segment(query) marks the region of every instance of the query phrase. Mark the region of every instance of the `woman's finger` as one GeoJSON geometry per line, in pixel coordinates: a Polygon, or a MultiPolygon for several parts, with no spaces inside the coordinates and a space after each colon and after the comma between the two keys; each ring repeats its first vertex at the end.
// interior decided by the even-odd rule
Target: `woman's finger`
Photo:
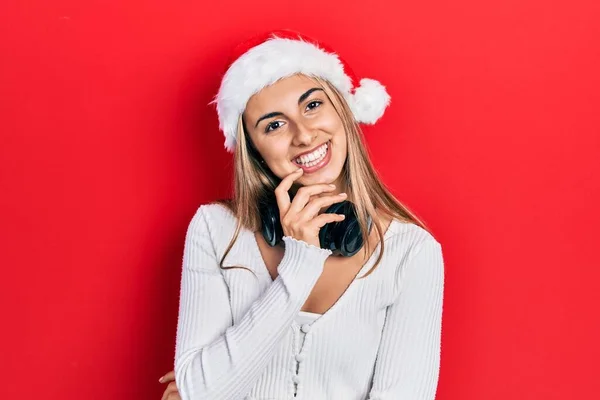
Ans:
{"type": "Polygon", "coordinates": [[[175,380],[175,375],[174,371],[170,371],[159,379],[159,382],[164,383],[174,380],[175,380]]]}
{"type": "Polygon", "coordinates": [[[280,215],[285,215],[289,209],[291,201],[289,195],[289,190],[292,186],[293,182],[301,176],[303,172],[303,168],[299,168],[299,169],[288,175],[284,178],[282,180],[274,191],[280,215]]]}
{"type": "Polygon", "coordinates": [[[315,196],[330,191],[328,192],[332,191],[336,188],[330,184],[313,184],[315,185],[304,186],[299,189],[296,193],[288,211],[294,213],[291,215],[297,215],[301,213],[304,209],[312,196],[315,196]]]}
{"type": "Polygon", "coordinates": [[[169,400],[180,399],[178,390],[176,386],[175,382],[171,382],[167,387],[164,392],[161,398],[161,400],[169,400]]]}
{"type": "Polygon", "coordinates": [[[318,215],[319,211],[323,208],[325,208],[335,203],[341,202],[345,201],[347,197],[346,193],[338,193],[340,194],[326,196],[324,197],[319,197],[308,202],[304,209],[299,212],[298,215],[299,220],[309,220],[318,215]]]}
{"type": "Polygon", "coordinates": [[[313,221],[316,225],[318,228],[322,228],[325,224],[329,223],[342,221],[346,218],[344,214],[324,213],[323,213],[313,219],[313,221]]]}

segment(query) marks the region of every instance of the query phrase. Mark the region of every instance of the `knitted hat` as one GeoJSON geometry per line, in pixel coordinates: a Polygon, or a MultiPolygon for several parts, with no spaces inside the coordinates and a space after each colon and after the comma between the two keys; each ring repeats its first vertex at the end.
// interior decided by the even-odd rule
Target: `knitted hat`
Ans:
{"type": "Polygon", "coordinates": [[[298,73],[320,77],[328,81],[341,92],[348,104],[357,122],[370,124],[374,124],[383,114],[390,101],[390,97],[383,85],[374,79],[363,78],[356,87],[357,78],[347,64],[334,52],[322,43],[296,32],[288,30],[276,30],[250,39],[242,43],[235,48],[231,63],[223,78],[218,92],[211,104],[216,103],[220,129],[225,137],[224,145],[227,151],[234,153],[239,117],[245,109],[247,102],[251,96],[280,79],[298,73]]]}

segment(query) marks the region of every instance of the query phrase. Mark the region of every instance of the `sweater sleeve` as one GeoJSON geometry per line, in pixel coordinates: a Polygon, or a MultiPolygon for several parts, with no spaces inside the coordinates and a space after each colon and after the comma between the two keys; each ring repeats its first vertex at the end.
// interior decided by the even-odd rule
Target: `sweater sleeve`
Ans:
{"type": "Polygon", "coordinates": [[[304,303],[323,270],[325,260],[332,252],[290,237],[284,237],[285,253],[278,267],[278,276],[252,305],[237,324],[233,325],[227,285],[222,275],[209,233],[205,215],[206,209],[202,205],[192,219],[187,230],[184,248],[176,339],[174,367],[176,384],[182,400],[238,400],[248,394],[274,354],[278,344],[304,303]]]}
{"type": "Polygon", "coordinates": [[[423,242],[415,255],[406,265],[399,275],[400,292],[395,302],[388,307],[375,368],[372,387],[367,400],[435,400],[440,368],[442,315],[444,280],[444,265],[441,245],[432,237],[423,242]]]}

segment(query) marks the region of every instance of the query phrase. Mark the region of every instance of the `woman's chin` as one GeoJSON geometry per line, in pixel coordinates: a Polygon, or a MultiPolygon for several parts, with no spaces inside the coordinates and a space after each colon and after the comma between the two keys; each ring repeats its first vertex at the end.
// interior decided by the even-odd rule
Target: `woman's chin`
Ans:
{"type": "Polygon", "coordinates": [[[340,174],[323,173],[325,174],[302,177],[296,181],[304,185],[327,184],[335,184],[339,179],[340,174]]]}

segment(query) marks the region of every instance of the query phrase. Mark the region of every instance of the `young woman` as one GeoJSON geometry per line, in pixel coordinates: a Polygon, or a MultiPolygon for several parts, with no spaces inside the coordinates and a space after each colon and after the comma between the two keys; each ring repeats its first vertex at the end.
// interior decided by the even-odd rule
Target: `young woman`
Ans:
{"type": "Polygon", "coordinates": [[[441,246],[421,222],[386,189],[377,176],[368,157],[359,123],[376,123],[391,100],[384,86],[371,79],[361,79],[359,87],[353,86],[357,81],[348,66],[332,51],[313,40],[294,32],[278,31],[243,43],[224,77],[215,101],[227,149],[235,154],[235,187],[233,199],[200,206],[189,224],[185,244],[176,343],[174,372],[167,374],[168,387],[162,399],[205,400],[219,399],[434,400],[439,375],[444,271],[441,246]]]}

